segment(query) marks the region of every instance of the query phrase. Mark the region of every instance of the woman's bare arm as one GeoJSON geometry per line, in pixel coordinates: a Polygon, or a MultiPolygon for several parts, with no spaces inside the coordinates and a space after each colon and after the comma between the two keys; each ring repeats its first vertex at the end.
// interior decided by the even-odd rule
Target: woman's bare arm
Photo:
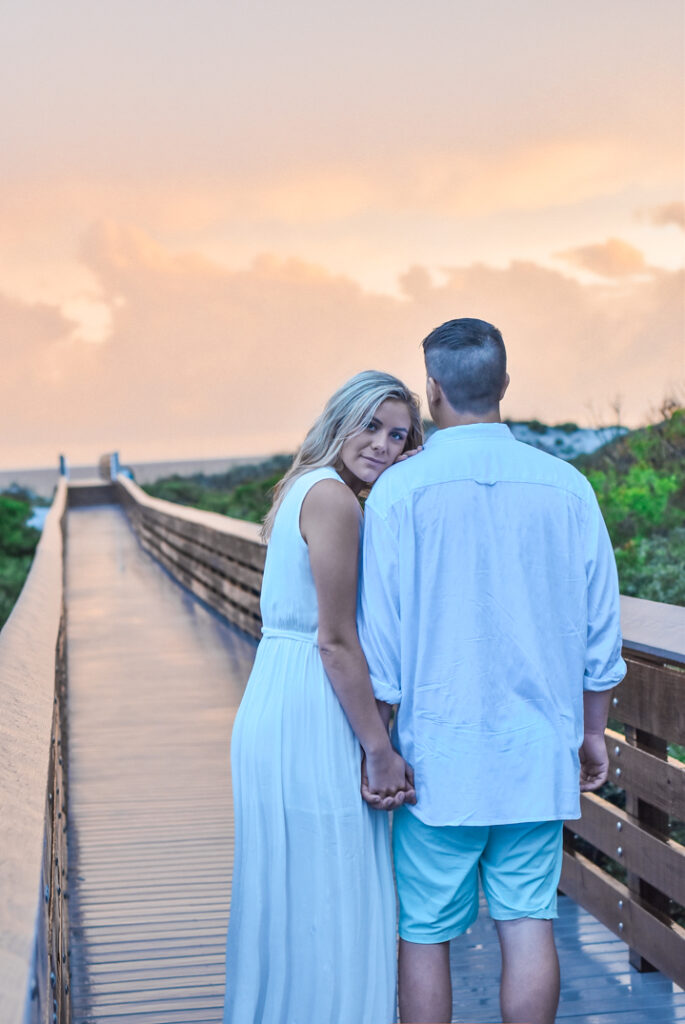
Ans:
{"type": "Polygon", "coordinates": [[[300,518],[301,533],[308,546],[310,562],[317,593],[319,617],[318,641],[322,661],[330,682],[365,753],[370,792],[378,795],[378,806],[387,807],[398,804],[405,789],[405,762],[392,748],[372,690],[367,664],[358,639],[356,623],[359,549],[360,510],[355,496],[343,483],[335,480],[324,480],[312,486],[303,503],[300,518]]]}

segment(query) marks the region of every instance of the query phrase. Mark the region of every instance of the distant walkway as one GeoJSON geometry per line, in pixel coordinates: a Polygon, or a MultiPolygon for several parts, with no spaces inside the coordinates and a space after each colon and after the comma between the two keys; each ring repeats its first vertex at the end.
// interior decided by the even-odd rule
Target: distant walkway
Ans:
{"type": "MultiPolygon", "coordinates": [[[[121,509],[113,506],[70,510],[68,517],[67,597],[68,623],[70,762],[72,983],[74,1023],[213,1024],[221,1020],[224,980],[224,943],[228,909],[233,827],[228,752],[231,725],[254,655],[255,643],[214,616],[178,585],[140,548],[121,509]]],[[[629,968],[626,945],[571,901],[562,897],[557,932],[561,958],[563,991],[559,1019],[586,1024],[666,1024],[685,1020],[685,994],[659,974],[639,975],[629,968]]],[[[470,932],[452,945],[456,1021],[489,1022],[499,1021],[497,942],[491,922],[483,915],[470,932]]]]}

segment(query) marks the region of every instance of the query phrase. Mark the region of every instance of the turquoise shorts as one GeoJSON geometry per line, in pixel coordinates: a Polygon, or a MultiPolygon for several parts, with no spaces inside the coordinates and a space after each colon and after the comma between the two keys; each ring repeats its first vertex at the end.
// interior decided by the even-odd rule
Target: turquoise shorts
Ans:
{"type": "Polygon", "coordinates": [[[400,907],[399,934],[405,940],[423,944],[443,942],[464,933],[478,917],[478,882],[480,877],[492,919],[497,920],[527,918],[550,919],[556,917],[556,892],[561,872],[563,852],[562,836],[563,822],[555,821],[487,826],[428,826],[402,805],[393,814],[393,853],[400,907]]]}

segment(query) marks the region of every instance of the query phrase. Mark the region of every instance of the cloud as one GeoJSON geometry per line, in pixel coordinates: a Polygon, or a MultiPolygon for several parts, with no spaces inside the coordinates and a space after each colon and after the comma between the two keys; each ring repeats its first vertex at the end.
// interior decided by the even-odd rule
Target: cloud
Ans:
{"type": "Polygon", "coordinates": [[[647,269],[644,254],[628,243],[616,238],[611,238],[603,243],[586,245],[556,253],[557,257],[575,266],[598,275],[611,278],[642,273],[647,269]]]}
{"type": "Polygon", "coordinates": [[[638,277],[623,276],[611,287],[587,284],[531,262],[517,261],[502,269],[480,264],[446,268],[440,278],[417,265],[403,275],[401,297],[366,292],[356,281],[294,258],[285,260],[266,254],[244,269],[232,270],[191,251],[174,251],[137,228],[109,222],[93,226],[84,242],[82,255],[109,313],[109,335],[104,343],[87,342],[56,308],[29,306],[4,298],[0,310],[12,309],[14,330],[0,337],[5,393],[0,410],[0,437],[12,439],[13,454],[2,453],[5,464],[50,463],[61,449],[75,462],[94,460],[103,451],[118,448],[124,458],[168,458],[266,452],[295,447],[330,392],[351,374],[370,366],[395,372],[417,391],[423,390],[424,372],[419,348],[421,339],[438,323],[455,316],[480,316],[502,328],[508,348],[512,381],[505,414],[554,421],[588,419],[587,409],[606,410],[610,399],[620,392],[626,421],[637,423],[682,376],[683,273],[648,270],[638,277]]]}
{"type": "Polygon", "coordinates": [[[59,369],[54,358],[60,347],[66,342],[74,328],[74,322],[63,314],[61,310],[46,303],[25,303],[13,297],[0,294],[0,322],[2,326],[0,337],[0,349],[2,364],[2,374],[4,381],[3,402],[10,397],[7,393],[7,382],[15,380],[19,373],[27,390],[40,386],[52,376],[59,375],[59,369]]]}
{"type": "Polygon", "coordinates": [[[504,211],[528,211],[562,208],[622,192],[632,182],[639,181],[642,189],[670,187],[681,171],[679,150],[658,158],[631,139],[559,132],[544,138],[512,137],[507,133],[484,140],[476,138],[425,140],[408,147],[403,131],[387,141],[379,153],[372,147],[352,148],[332,156],[314,155],[304,146],[280,158],[246,166],[236,160],[223,160],[220,174],[190,164],[166,173],[163,168],[142,169],[134,175],[107,168],[91,174],[70,173],[8,177],[0,197],[0,211],[15,242],[30,233],[44,238],[47,227],[54,236],[83,221],[108,216],[123,222],[145,224],[150,231],[190,234],[264,224],[300,231],[318,226],[349,221],[373,211],[375,217],[443,216],[453,218],[488,216],[504,211]]]}
{"type": "Polygon", "coordinates": [[[643,212],[651,222],[658,226],[664,226],[673,224],[685,230],[685,201],[673,201],[650,208],[643,212]]]}

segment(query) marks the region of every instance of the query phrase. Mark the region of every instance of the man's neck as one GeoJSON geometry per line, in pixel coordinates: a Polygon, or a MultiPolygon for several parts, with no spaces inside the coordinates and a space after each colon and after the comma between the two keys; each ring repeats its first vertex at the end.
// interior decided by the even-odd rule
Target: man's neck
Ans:
{"type": "Polygon", "coordinates": [[[439,415],[435,420],[438,429],[444,429],[449,427],[476,424],[479,423],[502,423],[499,406],[486,413],[480,414],[476,414],[468,412],[460,412],[453,409],[441,409],[439,415]]]}

